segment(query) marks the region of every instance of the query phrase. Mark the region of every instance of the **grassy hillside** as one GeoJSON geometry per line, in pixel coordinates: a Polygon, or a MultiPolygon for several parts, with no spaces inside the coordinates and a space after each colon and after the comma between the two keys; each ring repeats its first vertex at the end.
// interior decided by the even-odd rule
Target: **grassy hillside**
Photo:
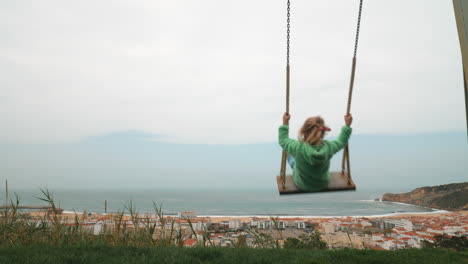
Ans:
{"type": "Polygon", "coordinates": [[[181,248],[171,247],[167,248],[157,247],[129,247],[89,246],[81,247],[59,246],[36,246],[28,247],[16,246],[14,247],[0,247],[0,263],[94,263],[191,263],[301,263],[315,264],[322,263],[383,263],[439,263],[443,264],[454,263],[468,263],[468,252],[455,252],[446,250],[424,249],[414,249],[391,251],[357,250],[352,249],[334,250],[295,250],[273,249],[225,248],[181,248]]]}

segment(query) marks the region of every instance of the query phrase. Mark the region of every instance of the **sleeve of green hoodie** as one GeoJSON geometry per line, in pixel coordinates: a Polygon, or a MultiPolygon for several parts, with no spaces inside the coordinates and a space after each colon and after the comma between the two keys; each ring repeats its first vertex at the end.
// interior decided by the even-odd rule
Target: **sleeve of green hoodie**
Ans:
{"type": "Polygon", "coordinates": [[[296,140],[290,139],[289,136],[289,126],[285,125],[281,125],[279,128],[279,144],[282,148],[284,150],[293,156],[295,156],[297,153],[300,143],[296,140]]]}
{"type": "Polygon", "coordinates": [[[351,136],[352,128],[347,126],[343,126],[341,130],[340,134],[336,140],[329,141],[331,148],[332,154],[334,154],[342,149],[347,144],[350,137],[351,136]]]}

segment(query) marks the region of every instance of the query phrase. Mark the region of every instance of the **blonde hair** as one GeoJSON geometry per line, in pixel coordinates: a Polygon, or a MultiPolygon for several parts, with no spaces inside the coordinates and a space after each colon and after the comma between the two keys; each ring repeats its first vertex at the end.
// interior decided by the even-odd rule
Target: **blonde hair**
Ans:
{"type": "Polygon", "coordinates": [[[306,142],[311,145],[318,146],[322,144],[322,141],[325,135],[325,131],[320,130],[320,126],[321,127],[325,125],[324,120],[319,116],[315,116],[317,117],[311,117],[307,119],[306,120],[301,128],[299,132],[299,140],[302,141],[306,142]]]}

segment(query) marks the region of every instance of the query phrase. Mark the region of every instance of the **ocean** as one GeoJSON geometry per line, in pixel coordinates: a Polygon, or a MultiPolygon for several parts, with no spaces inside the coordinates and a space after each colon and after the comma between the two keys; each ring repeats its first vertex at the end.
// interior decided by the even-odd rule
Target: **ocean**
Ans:
{"type": "MultiPolygon", "coordinates": [[[[124,210],[130,201],[135,205],[139,213],[153,213],[153,202],[162,207],[165,214],[170,215],[185,211],[194,212],[198,215],[215,216],[320,216],[324,217],[331,216],[379,216],[403,213],[425,213],[434,212],[434,209],[399,203],[378,201],[385,192],[401,193],[409,190],[361,190],[353,191],[287,195],[280,196],[276,190],[212,190],[208,189],[188,190],[97,190],[93,189],[79,190],[56,189],[50,191],[53,195],[56,205],[67,211],[104,213],[104,201],[107,200],[107,212],[116,212],[124,210]]],[[[26,190],[10,190],[10,199],[14,198],[14,192],[19,196],[21,205],[38,206],[47,204],[36,197],[42,197],[40,189],[30,189],[26,190]]],[[[3,205],[5,198],[1,201],[3,205]]]]}

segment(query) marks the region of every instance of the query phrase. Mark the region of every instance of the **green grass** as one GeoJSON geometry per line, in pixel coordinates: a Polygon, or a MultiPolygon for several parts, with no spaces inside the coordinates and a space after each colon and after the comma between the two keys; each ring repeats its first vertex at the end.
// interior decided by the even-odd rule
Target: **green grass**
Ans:
{"type": "Polygon", "coordinates": [[[195,248],[159,247],[85,246],[47,246],[36,245],[28,247],[20,246],[0,247],[0,263],[87,263],[189,263],[256,263],[305,263],[309,264],[328,263],[371,263],[375,264],[394,263],[439,263],[443,264],[456,263],[461,264],[468,263],[468,251],[460,252],[438,249],[412,249],[391,251],[358,250],[352,249],[330,250],[300,250],[270,249],[234,248],[195,248]]]}

